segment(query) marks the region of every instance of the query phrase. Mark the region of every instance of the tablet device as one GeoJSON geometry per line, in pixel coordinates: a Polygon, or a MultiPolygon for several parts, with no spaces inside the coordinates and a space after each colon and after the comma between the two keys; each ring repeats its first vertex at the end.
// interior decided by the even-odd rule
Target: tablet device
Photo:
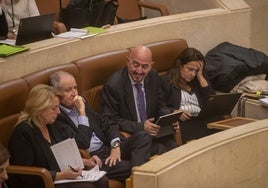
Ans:
{"type": "Polygon", "coordinates": [[[159,125],[160,127],[160,129],[157,135],[156,134],[156,138],[158,138],[173,134],[174,133],[174,129],[172,124],[175,122],[179,121],[180,115],[181,117],[182,112],[175,112],[177,113],[173,113],[165,115],[159,117],[155,124],[159,125]]]}

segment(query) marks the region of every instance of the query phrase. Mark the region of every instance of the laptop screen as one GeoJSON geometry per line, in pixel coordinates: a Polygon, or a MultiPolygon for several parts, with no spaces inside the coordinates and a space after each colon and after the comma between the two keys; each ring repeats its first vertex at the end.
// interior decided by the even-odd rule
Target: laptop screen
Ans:
{"type": "Polygon", "coordinates": [[[16,45],[23,45],[29,43],[38,41],[50,38],[52,38],[53,23],[55,18],[55,13],[51,13],[53,14],[46,14],[38,16],[31,17],[25,18],[20,19],[20,23],[19,25],[18,32],[16,40],[16,45]]]}
{"type": "Polygon", "coordinates": [[[209,99],[202,108],[200,112],[197,117],[198,118],[208,117],[220,115],[230,115],[234,107],[238,101],[242,93],[222,93],[224,94],[211,95],[209,98],[209,99]]]}

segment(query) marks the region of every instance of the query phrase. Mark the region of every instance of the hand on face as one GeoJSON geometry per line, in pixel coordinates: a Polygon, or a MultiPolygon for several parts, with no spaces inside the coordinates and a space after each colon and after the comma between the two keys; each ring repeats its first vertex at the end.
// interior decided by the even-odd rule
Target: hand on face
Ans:
{"type": "Polygon", "coordinates": [[[76,108],[77,108],[79,115],[85,115],[85,102],[84,98],[78,95],[76,95],[73,100],[73,103],[76,108]]]}
{"type": "Polygon", "coordinates": [[[199,65],[199,69],[197,75],[197,77],[203,77],[203,73],[204,63],[203,61],[198,61],[199,65]]]}

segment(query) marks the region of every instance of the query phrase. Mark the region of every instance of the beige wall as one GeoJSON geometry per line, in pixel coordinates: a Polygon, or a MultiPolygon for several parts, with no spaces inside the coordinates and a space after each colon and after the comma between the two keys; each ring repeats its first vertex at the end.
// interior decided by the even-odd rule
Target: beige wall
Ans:
{"type": "Polygon", "coordinates": [[[224,131],[189,143],[164,154],[154,159],[139,167],[136,167],[133,173],[134,188],[140,188],[144,187],[149,188],[213,188],[268,188],[268,152],[267,148],[268,136],[268,119],[266,119],[224,131]]]}
{"type": "MultiPolygon", "coordinates": [[[[84,57],[108,51],[130,47],[134,45],[175,38],[183,38],[187,40],[189,46],[193,46],[199,49],[204,53],[218,44],[222,42],[227,41],[247,47],[258,47],[263,49],[268,53],[268,44],[261,40],[258,33],[265,33],[267,30],[267,26],[258,24],[258,31],[252,29],[252,12],[249,6],[243,0],[223,0],[218,3],[222,7],[211,9],[191,12],[171,15],[169,16],[154,18],[136,22],[112,26],[107,33],[83,40],[77,39],[62,39],[56,38],[26,45],[31,48],[30,51],[5,58],[0,58],[0,82],[16,78],[40,69],[59,64],[67,63],[73,60],[84,57]],[[256,32],[253,35],[252,31],[256,32]]],[[[256,7],[256,11],[264,8],[257,3],[253,5],[256,7]]],[[[268,11],[262,14],[268,14],[268,11]]]]}

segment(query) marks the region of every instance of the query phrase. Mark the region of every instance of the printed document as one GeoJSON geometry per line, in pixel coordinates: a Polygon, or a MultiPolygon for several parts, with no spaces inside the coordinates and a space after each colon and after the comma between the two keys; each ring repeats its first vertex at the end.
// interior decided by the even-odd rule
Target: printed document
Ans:
{"type": "Polygon", "coordinates": [[[103,177],[106,173],[106,171],[101,171],[100,172],[99,167],[98,165],[94,165],[96,166],[90,170],[83,170],[82,172],[82,176],[78,176],[76,179],[72,180],[71,179],[59,180],[54,181],[54,184],[58,184],[72,182],[93,182],[98,180],[103,177]]]}
{"type": "MultiPolygon", "coordinates": [[[[53,153],[56,159],[61,171],[63,171],[71,167],[75,169],[79,168],[83,169],[84,167],[83,161],[80,154],[79,150],[74,138],[70,138],[52,146],[51,147],[53,153]]],[[[95,166],[95,167],[90,170],[83,170],[82,172],[82,176],[79,176],[75,179],[67,179],[54,181],[55,185],[56,184],[71,182],[93,182],[98,180],[103,177],[106,173],[105,171],[100,171],[98,165],[95,166]]]]}
{"type": "Polygon", "coordinates": [[[74,138],[70,138],[52,146],[51,147],[53,153],[56,159],[61,171],[63,171],[69,168],[69,166],[70,166],[76,169],[77,168],[84,168],[83,160],[82,159],[77,145],[74,138]]]}

